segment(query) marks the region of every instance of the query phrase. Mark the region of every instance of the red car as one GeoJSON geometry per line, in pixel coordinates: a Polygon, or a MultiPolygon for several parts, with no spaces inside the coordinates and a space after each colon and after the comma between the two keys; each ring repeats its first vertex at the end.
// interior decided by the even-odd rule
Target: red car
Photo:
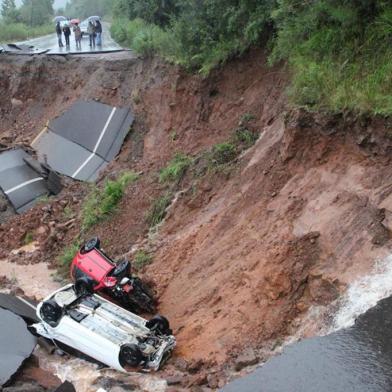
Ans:
{"type": "Polygon", "coordinates": [[[71,277],[75,284],[75,290],[78,294],[98,292],[108,295],[125,307],[134,312],[144,312],[155,313],[155,301],[150,289],[138,278],[131,275],[131,265],[129,261],[125,260],[116,263],[107,256],[100,248],[100,241],[96,236],[83,245],[73,260],[71,267],[71,277]]]}

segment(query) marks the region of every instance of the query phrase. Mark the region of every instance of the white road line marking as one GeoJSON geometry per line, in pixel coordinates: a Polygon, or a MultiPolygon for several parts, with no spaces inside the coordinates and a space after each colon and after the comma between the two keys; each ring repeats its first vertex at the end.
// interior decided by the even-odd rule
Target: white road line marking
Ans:
{"type": "Polygon", "coordinates": [[[35,311],[36,309],[36,307],[21,297],[19,296],[16,297],[27,305],[34,309],[35,311]]]}
{"type": "Polygon", "coordinates": [[[98,140],[93,151],[93,153],[97,153],[96,152],[108,127],[116,111],[116,107],[115,106],[110,114],[110,115],[98,140]]]}
{"type": "Polygon", "coordinates": [[[92,153],[73,174],[72,177],[76,177],[80,172],[88,163],[95,155],[96,152],[104,136],[115,113],[117,108],[115,107],[114,107],[111,112],[100,135],[99,137],[92,153]]]}
{"type": "Polygon", "coordinates": [[[71,176],[75,178],[79,173],[88,163],[95,155],[95,153],[92,153],[85,161],[71,176]]]}
{"type": "Polygon", "coordinates": [[[36,177],[38,178],[35,178],[20,184],[12,188],[5,191],[3,192],[8,195],[9,194],[26,186],[39,181],[43,181],[45,179],[41,177],[36,177]]]}

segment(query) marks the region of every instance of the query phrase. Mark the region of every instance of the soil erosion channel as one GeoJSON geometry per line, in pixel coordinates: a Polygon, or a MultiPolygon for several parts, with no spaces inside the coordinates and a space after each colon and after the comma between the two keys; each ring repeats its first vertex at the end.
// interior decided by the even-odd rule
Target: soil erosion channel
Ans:
{"type": "MultiPolygon", "coordinates": [[[[0,146],[5,147],[29,145],[50,119],[56,117],[78,100],[96,100],[116,107],[132,107],[136,121],[118,157],[107,168],[98,185],[127,169],[140,174],[139,179],[128,187],[115,213],[83,233],[83,238],[99,234],[109,255],[119,258],[141,250],[151,255],[153,259],[137,272],[156,287],[160,312],[170,319],[178,344],[175,354],[154,385],[143,385],[146,390],[174,385],[187,390],[198,384],[211,389],[222,387],[245,367],[267,359],[290,337],[315,336],[329,323],[342,295],[353,282],[370,273],[376,262],[390,255],[392,220],[392,165],[388,156],[391,146],[384,123],[381,119],[318,116],[290,110],[285,101],[286,76],[284,69],[267,67],[264,52],[251,50],[243,59],[233,61],[205,78],[190,75],[155,59],[137,59],[129,52],[92,57],[0,57],[0,146]],[[181,178],[171,182],[159,181],[159,172],[179,153],[193,158],[181,178]],[[152,230],[146,216],[156,200],[168,199],[166,216],[163,222],[152,230]],[[227,143],[235,145],[237,154],[216,155],[227,143]],[[240,135],[257,135],[257,142],[247,144],[240,135]]],[[[61,194],[42,202],[22,216],[12,216],[5,203],[1,203],[0,258],[8,261],[3,271],[0,263],[0,275],[8,274],[10,263],[56,267],[57,257],[80,233],[82,205],[91,188],[68,179],[61,194]],[[26,238],[34,238],[34,252],[12,252],[25,244],[26,238]]],[[[35,288],[29,293],[28,286],[25,293],[42,297],[35,288]]]]}

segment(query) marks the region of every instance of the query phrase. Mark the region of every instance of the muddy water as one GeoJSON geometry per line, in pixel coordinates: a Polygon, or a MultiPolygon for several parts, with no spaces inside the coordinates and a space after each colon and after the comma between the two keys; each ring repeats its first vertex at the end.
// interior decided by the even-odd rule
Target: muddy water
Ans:
{"type": "Polygon", "coordinates": [[[149,392],[164,392],[167,388],[167,382],[153,374],[147,374],[135,372],[125,374],[108,369],[101,369],[96,365],[74,357],[65,356],[61,357],[57,355],[49,355],[41,349],[37,348],[35,354],[39,357],[40,367],[56,375],[63,381],[69,381],[73,383],[77,392],[106,392],[105,385],[105,380],[112,380],[111,384],[116,385],[116,382],[124,382],[132,385],[136,385],[139,387],[131,390],[141,390],[149,392]]]}
{"type": "MultiPolygon", "coordinates": [[[[37,298],[35,299],[42,299],[61,286],[53,280],[53,270],[49,270],[46,263],[42,263],[25,265],[21,265],[4,260],[0,260],[0,275],[3,275],[7,277],[18,287],[22,289],[28,296],[37,298]]],[[[36,251],[35,244],[32,244],[20,249],[27,253],[36,251]]]]}
{"type": "Polygon", "coordinates": [[[392,392],[392,256],[380,263],[376,267],[375,273],[352,284],[347,293],[338,312],[335,317],[332,328],[335,332],[325,336],[301,341],[286,348],[282,354],[272,359],[249,375],[231,383],[224,388],[223,392],[253,392],[257,391],[268,392],[351,392],[392,392]],[[386,298],[378,302],[382,297],[386,298]]]}
{"type": "MultiPolygon", "coordinates": [[[[99,381],[101,378],[117,380],[123,376],[122,374],[109,369],[101,369],[96,365],[68,355],[60,356],[56,354],[50,355],[44,350],[37,346],[34,352],[39,361],[40,367],[56,375],[63,381],[68,381],[72,382],[78,392],[106,392],[99,381]]],[[[47,264],[43,263],[25,265],[21,265],[5,260],[0,260],[0,275],[6,276],[12,281],[14,285],[20,288],[30,297],[34,297],[39,301],[60,287],[60,284],[53,280],[53,270],[48,269],[47,264]]],[[[162,392],[166,390],[167,386],[167,382],[155,375],[134,372],[126,376],[126,382],[139,386],[142,390],[150,392],[162,392]]],[[[32,243],[24,247],[13,251],[13,255],[31,253],[37,251],[37,243],[32,243]]]]}

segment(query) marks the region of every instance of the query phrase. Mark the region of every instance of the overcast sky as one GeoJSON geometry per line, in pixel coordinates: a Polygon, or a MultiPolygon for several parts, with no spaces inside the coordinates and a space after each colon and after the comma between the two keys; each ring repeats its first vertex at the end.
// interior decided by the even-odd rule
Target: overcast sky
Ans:
{"type": "MultiPolygon", "coordinates": [[[[62,7],[66,7],[65,6],[67,2],[67,0],[55,0],[54,4],[54,8],[57,9],[62,7]]],[[[22,3],[22,0],[16,0],[17,7],[18,5],[19,7],[22,3]]]]}

